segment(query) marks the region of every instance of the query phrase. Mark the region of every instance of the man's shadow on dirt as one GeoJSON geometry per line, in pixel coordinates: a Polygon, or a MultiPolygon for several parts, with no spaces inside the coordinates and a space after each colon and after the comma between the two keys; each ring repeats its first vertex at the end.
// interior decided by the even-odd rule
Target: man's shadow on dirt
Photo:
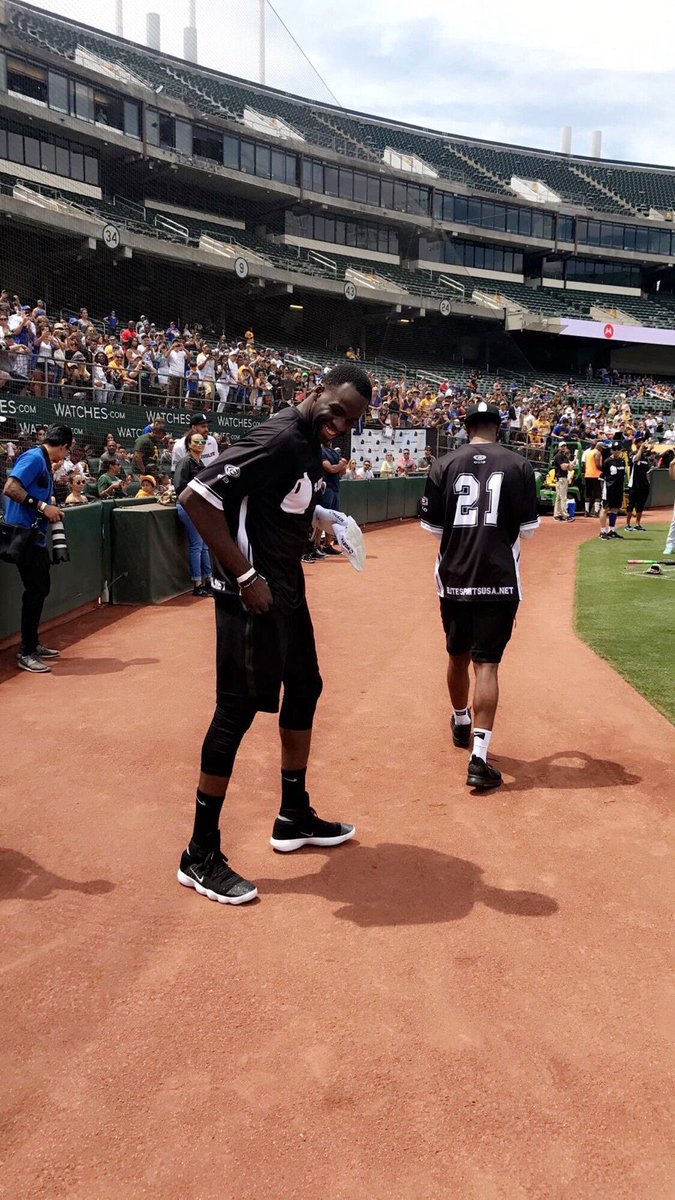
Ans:
{"type": "Polygon", "coordinates": [[[610,788],[632,786],[641,782],[641,777],[629,772],[619,763],[609,760],[597,758],[576,750],[559,751],[559,752],[530,761],[519,760],[496,754],[492,757],[495,765],[508,776],[514,776],[513,780],[506,780],[496,795],[532,790],[545,789],[564,790],[610,788]]]}
{"type": "Polygon", "coordinates": [[[257,879],[261,894],[299,894],[314,895],[342,905],[335,913],[338,918],[351,921],[362,927],[421,925],[459,920],[469,915],[476,904],[481,904],[509,916],[526,917],[550,916],[559,910],[553,897],[535,892],[506,890],[484,883],[482,869],[474,863],[432,849],[405,844],[385,843],[371,848],[351,842],[336,851],[307,847],[301,853],[304,857],[330,856],[319,871],[284,879],[257,879]]]}
{"type": "Polygon", "coordinates": [[[115,886],[112,882],[100,879],[79,882],[65,878],[46,870],[33,860],[21,852],[0,847],[0,900],[15,898],[34,901],[49,900],[59,891],[72,891],[90,895],[102,895],[111,892],[115,886]]]}

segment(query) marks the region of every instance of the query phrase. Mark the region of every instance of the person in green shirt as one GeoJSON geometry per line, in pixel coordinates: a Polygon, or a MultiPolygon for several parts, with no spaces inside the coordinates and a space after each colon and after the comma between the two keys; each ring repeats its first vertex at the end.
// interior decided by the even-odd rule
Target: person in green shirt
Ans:
{"type": "Polygon", "coordinates": [[[120,477],[121,465],[118,459],[112,459],[108,464],[108,468],[106,472],[99,477],[96,485],[99,498],[104,499],[110,499],[124,495],[128,489],[128,483],[120,477]]]}
{"type": "Polygon", "coordinates": [[[161,445],[166,435],[166,426],[163,418],[156,418],[153,422],[149,433],[141,435],[135,442],[133,464],[136,471],[140,474],[147,473],[155,467],[159,458],[161,445]]]}

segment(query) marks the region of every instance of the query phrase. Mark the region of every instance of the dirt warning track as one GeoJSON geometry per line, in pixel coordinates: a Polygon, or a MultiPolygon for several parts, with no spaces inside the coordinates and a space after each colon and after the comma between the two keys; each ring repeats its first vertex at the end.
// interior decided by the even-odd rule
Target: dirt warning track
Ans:
{"type": "Polygon", "coordinates": [[[174,871],[190,830],[199,745],[212,711],[214,633],[210,601],[192,599],[69,624],[50,636],[64,656],[48,679],[7,672],[0,689],[4,737],[0,867],[0,974],[2,1194],[13,1198],[251,1200],[516,1200],[664,1200],[672,1195],[672,1006],[667,990],[673,897],[672,844],[675,744],[674,728],[572,634],[575,545],[590,532],[581,521],[564,529],[549,523],[524,551],[526,597],[503,669],[501,705],[492,749],[507,782],[496,794],[475,797],[465,788],[466,756],[450,744],[443,643],[431,575],[436,543],[413,525],[372,531],[364,576],[335,559],[308,567],[308,586],[325,682],[308,782],[319,813],[357,822],[358,840],[336,849],[275,856],[267,844],[279,789],[275,718],[260,716],[241,753],[225,811],[223,843],[235,866],[259,885],[260,900],[242,909],[221,908],[177,886],[174,871]]]}

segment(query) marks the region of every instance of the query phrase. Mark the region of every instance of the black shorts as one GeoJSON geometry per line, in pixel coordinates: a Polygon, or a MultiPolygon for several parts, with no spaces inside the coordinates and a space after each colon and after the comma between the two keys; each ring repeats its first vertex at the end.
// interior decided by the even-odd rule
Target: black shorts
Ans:
{"type": "Polygon", "coordinates": [[[242,600],[232,597],[216,597],[217,648],[216,653],[217,699],[239,697],[253,703],[258,711],[278,712],[281,686],[292,689],[296,696],[306,692],[315,697],[321,685],[312,621],[306,602],[290,613],[283,613],[273,607],[267,614],[253,615],[244,609],[242,600]]]}
{"type": "Polygon", "coordinates": [[[649,487],[629,488],[627,508],[630,511],[642,512],[646,505],[649,494],[649,487]]]}
{"type": "Polygon", "coordinates": [[[495,601],[491,600],[465,601],[443,598],[440,602],[443,627],[446,635],[447,653],[454,656],[470,653],[474,662],[499,663],[512,634],[519,601],[495,601]]]}
{"type": "Polygon", "coordinates": [[[585,490],[585,499],[591,502],[600,501],[602,488],[601,486],[602,482],[599,477],[586,477],[584,482],[585,490]]]}
{"type": "Polygon", "coordinates": [[[617,488],[606,488],[603,495],[602,503],[603,509],[621,509],[623,502],[623,487],[617,488]]]}

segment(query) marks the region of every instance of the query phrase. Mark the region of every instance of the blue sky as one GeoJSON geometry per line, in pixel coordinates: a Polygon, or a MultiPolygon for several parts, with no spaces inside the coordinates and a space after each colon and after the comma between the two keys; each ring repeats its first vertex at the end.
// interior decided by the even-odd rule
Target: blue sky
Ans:
{"type": "MultiPolygon", "coordinates": [[[[471,4],[430,0],[341,0],[338,5],[321,0],[277,0],[275,7],[340,102],[349,107],[454,133],[558,150],[561,125],[573,126],[573,151],[589,155],[592,130],[603,130],[603,156],[675,166],[675,131],[671,114],[675,89],[672,44],[672,2],[652,0],[645,20],[623,19],[621,6],[570,0],[546,7],[531,0],[505,5],[502,0],[472,0],[471,4]]],[[[215,5],[197,0],[200,60],[205,65],[254,79],[257,71],[257,4],[248,0],[221,0],[215,5]]],[[[317,98],[329,99],[322,85],[268,11],[268,83],[317,98]]],[[[162,47],[172,54],[182,54],[182,29],[187,19],[187,1],[148,0],[144,7],[125,0],[125,36],[144,42],[146,10],[159,11],[162,18],[162,47]]],[[[96,10],[84,0],[45,1],[41,6],[109,30],[114,29],[114,2],[96,10]]],[[[645,10],[623,5],[627,19],[645,10]]]]}

